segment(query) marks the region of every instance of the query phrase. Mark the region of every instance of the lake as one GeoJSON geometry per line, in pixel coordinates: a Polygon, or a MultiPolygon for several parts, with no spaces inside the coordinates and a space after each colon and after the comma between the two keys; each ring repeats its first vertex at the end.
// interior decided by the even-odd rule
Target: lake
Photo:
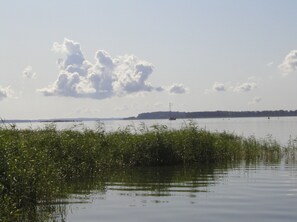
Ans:
{"type": "MultiPolygon", "coordinates": [[[[297,161],[284,159],[273,162],[243,162],[221,165],[183,167],[181,166],[120,169],[103,172],[96,178],[75,181],[68,185],[68,196],[50,205],[50,211],[54,214],[51,220],[72,222],[85,221],[127,221],[131,222],[135,221],[205,221],[209,222],[256,221],[262,222],[271,221],[293,222],[297,221],[297,161]]],[[[291,138],[297,138],[297,117],[283,117],[281,118],[248,118],[214,119],[199,119],[193,120],[199,127],[212,131],[227,131],[246,137],[253,136],[260,139],[274,139],[285,146],[291,138]]],[[[173,121],[164,120],[130,121],[104,121],[104,126],[107,131],[128,127],[133,131],[145,126],[149,128],[156,124],[161,124],[173,129],[177,129],[188,123],[186,119],[173,121]]],[[[70,128],[80,130],[85,128],[96,129],[97,125],[94,121],[83,123],[55,123],[58,129],[70,128]]],[[[17,128],[32,128],[45,127],[42,123],[18,124],[17,128]]]]}

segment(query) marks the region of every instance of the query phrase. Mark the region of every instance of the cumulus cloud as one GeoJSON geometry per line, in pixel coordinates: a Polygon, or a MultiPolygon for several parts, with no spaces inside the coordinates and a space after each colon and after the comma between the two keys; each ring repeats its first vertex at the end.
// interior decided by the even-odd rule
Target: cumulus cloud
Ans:
{"type": "Polygon", "coordinates": [[[233,84],[229,82],[227,83],[215,82],[212,87],[212,90],[209,89],[205,91],[208,93],[212,91],[217,92],[247,92],[252,91],[257,88],[257,84],[254,82],[248,81],[248,82],[233,84]]]}
{"type": "Polygon", "coordinates": [[[169,87],[168,89],[169,93],[174,94],[182,94],[186,93],[188,89],[182,84],[178,84],[176,83],[170,86],[169,87]]]}
{"type": "Polygon", "coordinates": [[[13,93],[14,93],[12,89],[9,87],[11,86],[5,87],[0,86],[0,101],[6,98],[8,98],[13,97],[13,93]]]}
{"type": "Polygon", "coordinates": [[[257,84],[253,82],[245,82],[247,83],[243,83],[238,85],[234,87],[233,91],[236,92],[248,92],[254,90],[256,87],[257,89],[257,84]]]}
{"type": "Polygon", "coordinates": [[[36,73],[34,72],[33,71],[32,66],[28,65],[23,71],[23,77],[30,79],[34,79],[36,77],[36,73]]]}
{"type": "Polygon", "coordinates": [[[213,91],[219,92],[223,92],[226,91],[226,88],[224,83],[215,82],[212,87],[213,91]]]}
{"type": "Polygon", "coordinates": [[[293,50],[287,55],[286,56],[284,60],[279,66],[279,67],[283,72],[288,73],[292,72],[297,70],[297,50],[293,50]]]}
{"type": "Polygon", "coordinates": [[[252,99],[253,100],[248,103],[250,105],[254,105],[259,103],[263,100],[262,99],[261,97],[255,97],[252,99]]]}
{"type": "MultiPolygon", "coordinates": [[[[51,50],[64,54],[66,58],[64,59],[58,59],[57,64],[60,71],[57,79],[47,87],[37,90],[47,96],[57,96],[80,97],[84,97],[98,99],[103,99],[115,96],[122,96],[134,93],[158,91],[163,91],[165,87],[159,86],[152,86],[148,81],[149,76],[153,73],[154,68],[152,64],[146,61],[138,59],[135,55],[127,55],[114,57],[104,50],[97,51],[95,55],[95,63],[86,60],[83,54],[79,43],[73,41],[65,38],[62,43],[55,42],[51,50]]],[[[177,85],[172,88],[172,92],[179,93],[185,93],[185,88],[181,85],[177,85]]]]}

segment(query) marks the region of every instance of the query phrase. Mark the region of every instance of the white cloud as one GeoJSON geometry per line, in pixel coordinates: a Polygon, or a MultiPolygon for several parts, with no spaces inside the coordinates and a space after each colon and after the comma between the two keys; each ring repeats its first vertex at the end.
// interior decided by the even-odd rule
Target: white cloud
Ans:
{"type": "Polygon", "coordinates": [[[4,87],[0,86],[0,101],[6,98],[10,98],[14,96],[13,95],[14,91],[9,87],[11,86],[4,87]]]}
{"type": "Polygon", "coordinates": [[[297,70],[297,50],[292,50],[285,58],[283,62],[278,67],[285,73],[289,73],[297,70]]]}
{"type": "MultiPolygon", "coordinates": [[[[53,45],[53,51],[62,53],[67,57],[64,59],[59,59],[57,64],[60,70],[57,80],[45,88],[37,90],[47,96],[58,96],[81,97],[85,97],[97,99],[103,99],[115,96],[122,96],[134,93],[138,93],[156,91],[163,91],[165,88],[160,86],[156,87],[151,85],[148,81],[149,76],[153,73],[154,68],[152,64],[146,61],[138,59],[135,55],[128,55],[113,57],[107,52],[102,50],[97,51],[95,55],[95,63],[93,64],[87,60],[85,58],[81,50],[80,44],[71,40],[65,38],[62,44],[55,42],[53,45]]],[[[171,88],[170,92],[179,93],[185,93],[185,87],[180,84],[178,84],[171,88]]]]}
{"type": "Polygon", "coordinates": [[[183,94],[187,92],[189,90],[182,84],[178,84],[176,83],[168,87],[168,91],[172,94],[183,94]]]}
{"type": "Polygon", "coordinates": [[[253,100],[249,102],[248,105],[254,105],[259,103],[263,100],[262,99],[261,97],[255,97],[252,99],[253,100]]]}
{"type": "MultiPolygon", "coordinates": [[[[212,91],[217,92],[247,92],[252,91],[257,88],[257,84],[254,82],[249,82],[233,84],[229,82],[227,83],[215,82],[212,87],[212,90],[208,89],[207,88],[206,93],[208,93],[212,91]]],[[[250,79],[253,79],[253,77],[250,77],[250,79]]]]}
{"type": "Polygon", "coordinates": [[[248,92],[254,90],[256,87],[257,89],[257,84],[253,82],[245,82],[247,83],[243,83],[238,85],[234,87],[233,91],[236,92],[248,92]]]}
{"type": "Polygon", "coordinates": [[[23,71],[23,77],[30,79],[34,79],[36,76],[36,72],[33,72],[32,66],[28,65],[23,71]]]}
{"type": "Polygon", "coordinates": [[[219,92],[223,92],[226,91],[226,88],[224,83],[215,82],[212,87],[213,91],[219,92]]]}

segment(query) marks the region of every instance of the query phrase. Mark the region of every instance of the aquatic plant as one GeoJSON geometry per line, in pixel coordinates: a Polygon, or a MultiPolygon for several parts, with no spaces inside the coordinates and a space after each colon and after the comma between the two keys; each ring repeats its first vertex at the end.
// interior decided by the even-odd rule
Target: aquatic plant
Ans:
{"type": "Polygon", "coordinates": [[[281,146],[273,141],[259,141],[252,137],[246,139],[229,133],[210,132],[199,128],[194,124],[190,123],[178,130],[172,130],[162,125],[156,125],[149,129],[143,124],[139,130],[132,126],[112,132],[106,132],[103,125],[98,124],[97,130],[86,129],[82,131],[68,130],[57,130],[55,126],[51,124],[42,129],[34,130],[29,129],[23,130],[18,129],[13,125],[8,126],[4,125],[0,130],[0,220],[15,221],[24,218],[24,212],[30,212],[31,216],[42,206],[63,195],[63,184],[75,179],[101,175],[107,169],[122,167],[147,166],[176,165],[180,164],[189,165],[208,164],[234,162],[242,160],[251,161],[261,160],[266,161],[279,159],[281,155],[281,146]]]}

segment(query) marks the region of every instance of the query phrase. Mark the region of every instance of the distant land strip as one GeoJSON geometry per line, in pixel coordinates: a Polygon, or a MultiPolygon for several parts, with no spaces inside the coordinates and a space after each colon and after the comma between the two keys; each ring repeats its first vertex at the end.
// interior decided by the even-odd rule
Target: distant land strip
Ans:
{"type": "Polygon", "coordinates": [[[172,112],[166,111],[141,113],[136,117],[134,117],[124,118],[132,120],[135,119],[139,120],[152,119],[167,119],[170,117],[174,117],[178,119],[183,119],[204,118],[230,118],[251,117],[274,117],[297,116],[297,110],[290,110],[292,111],[284,110],[278,110],[274,111],[212,111],[190,112],[172,112]]]}
{"type": "Polygon", "coordinates": [[[169,119],[170,117],[174,117],[178,119],[184,119],[207,118],[231,118],[254,117],[268,117],[266,118],[275,117],[284,117],[297,116],[297,110],[279,110],[271,111],[266,111],[211,111],[189,112],[181,112],[175,111],[171,112],[167,111],[149,112],[139,114],[135,117],[118,118],[65,118],[43,119],[28,120],[26,119],[12,119],[8,120],[4,119],[1,119],[0,123],[21,123],[46,122],[44,123],[51,122],[75,122],[98,121],[121,120],[137,120],[160,119],[169,119]]]}
{"type": "Polygon", "coordinates": [[[37,122],[44,123],[50,123],[69,122],[80,122],[95,121],[99,121],[118,120],[122,120],[125,118],[53,118],[51,119],[6,119],[1,119],[0,124],[3,123],[3,124],[8,123],[13,123],[11,124],[18,123],[33,123],[37,122]]]}

